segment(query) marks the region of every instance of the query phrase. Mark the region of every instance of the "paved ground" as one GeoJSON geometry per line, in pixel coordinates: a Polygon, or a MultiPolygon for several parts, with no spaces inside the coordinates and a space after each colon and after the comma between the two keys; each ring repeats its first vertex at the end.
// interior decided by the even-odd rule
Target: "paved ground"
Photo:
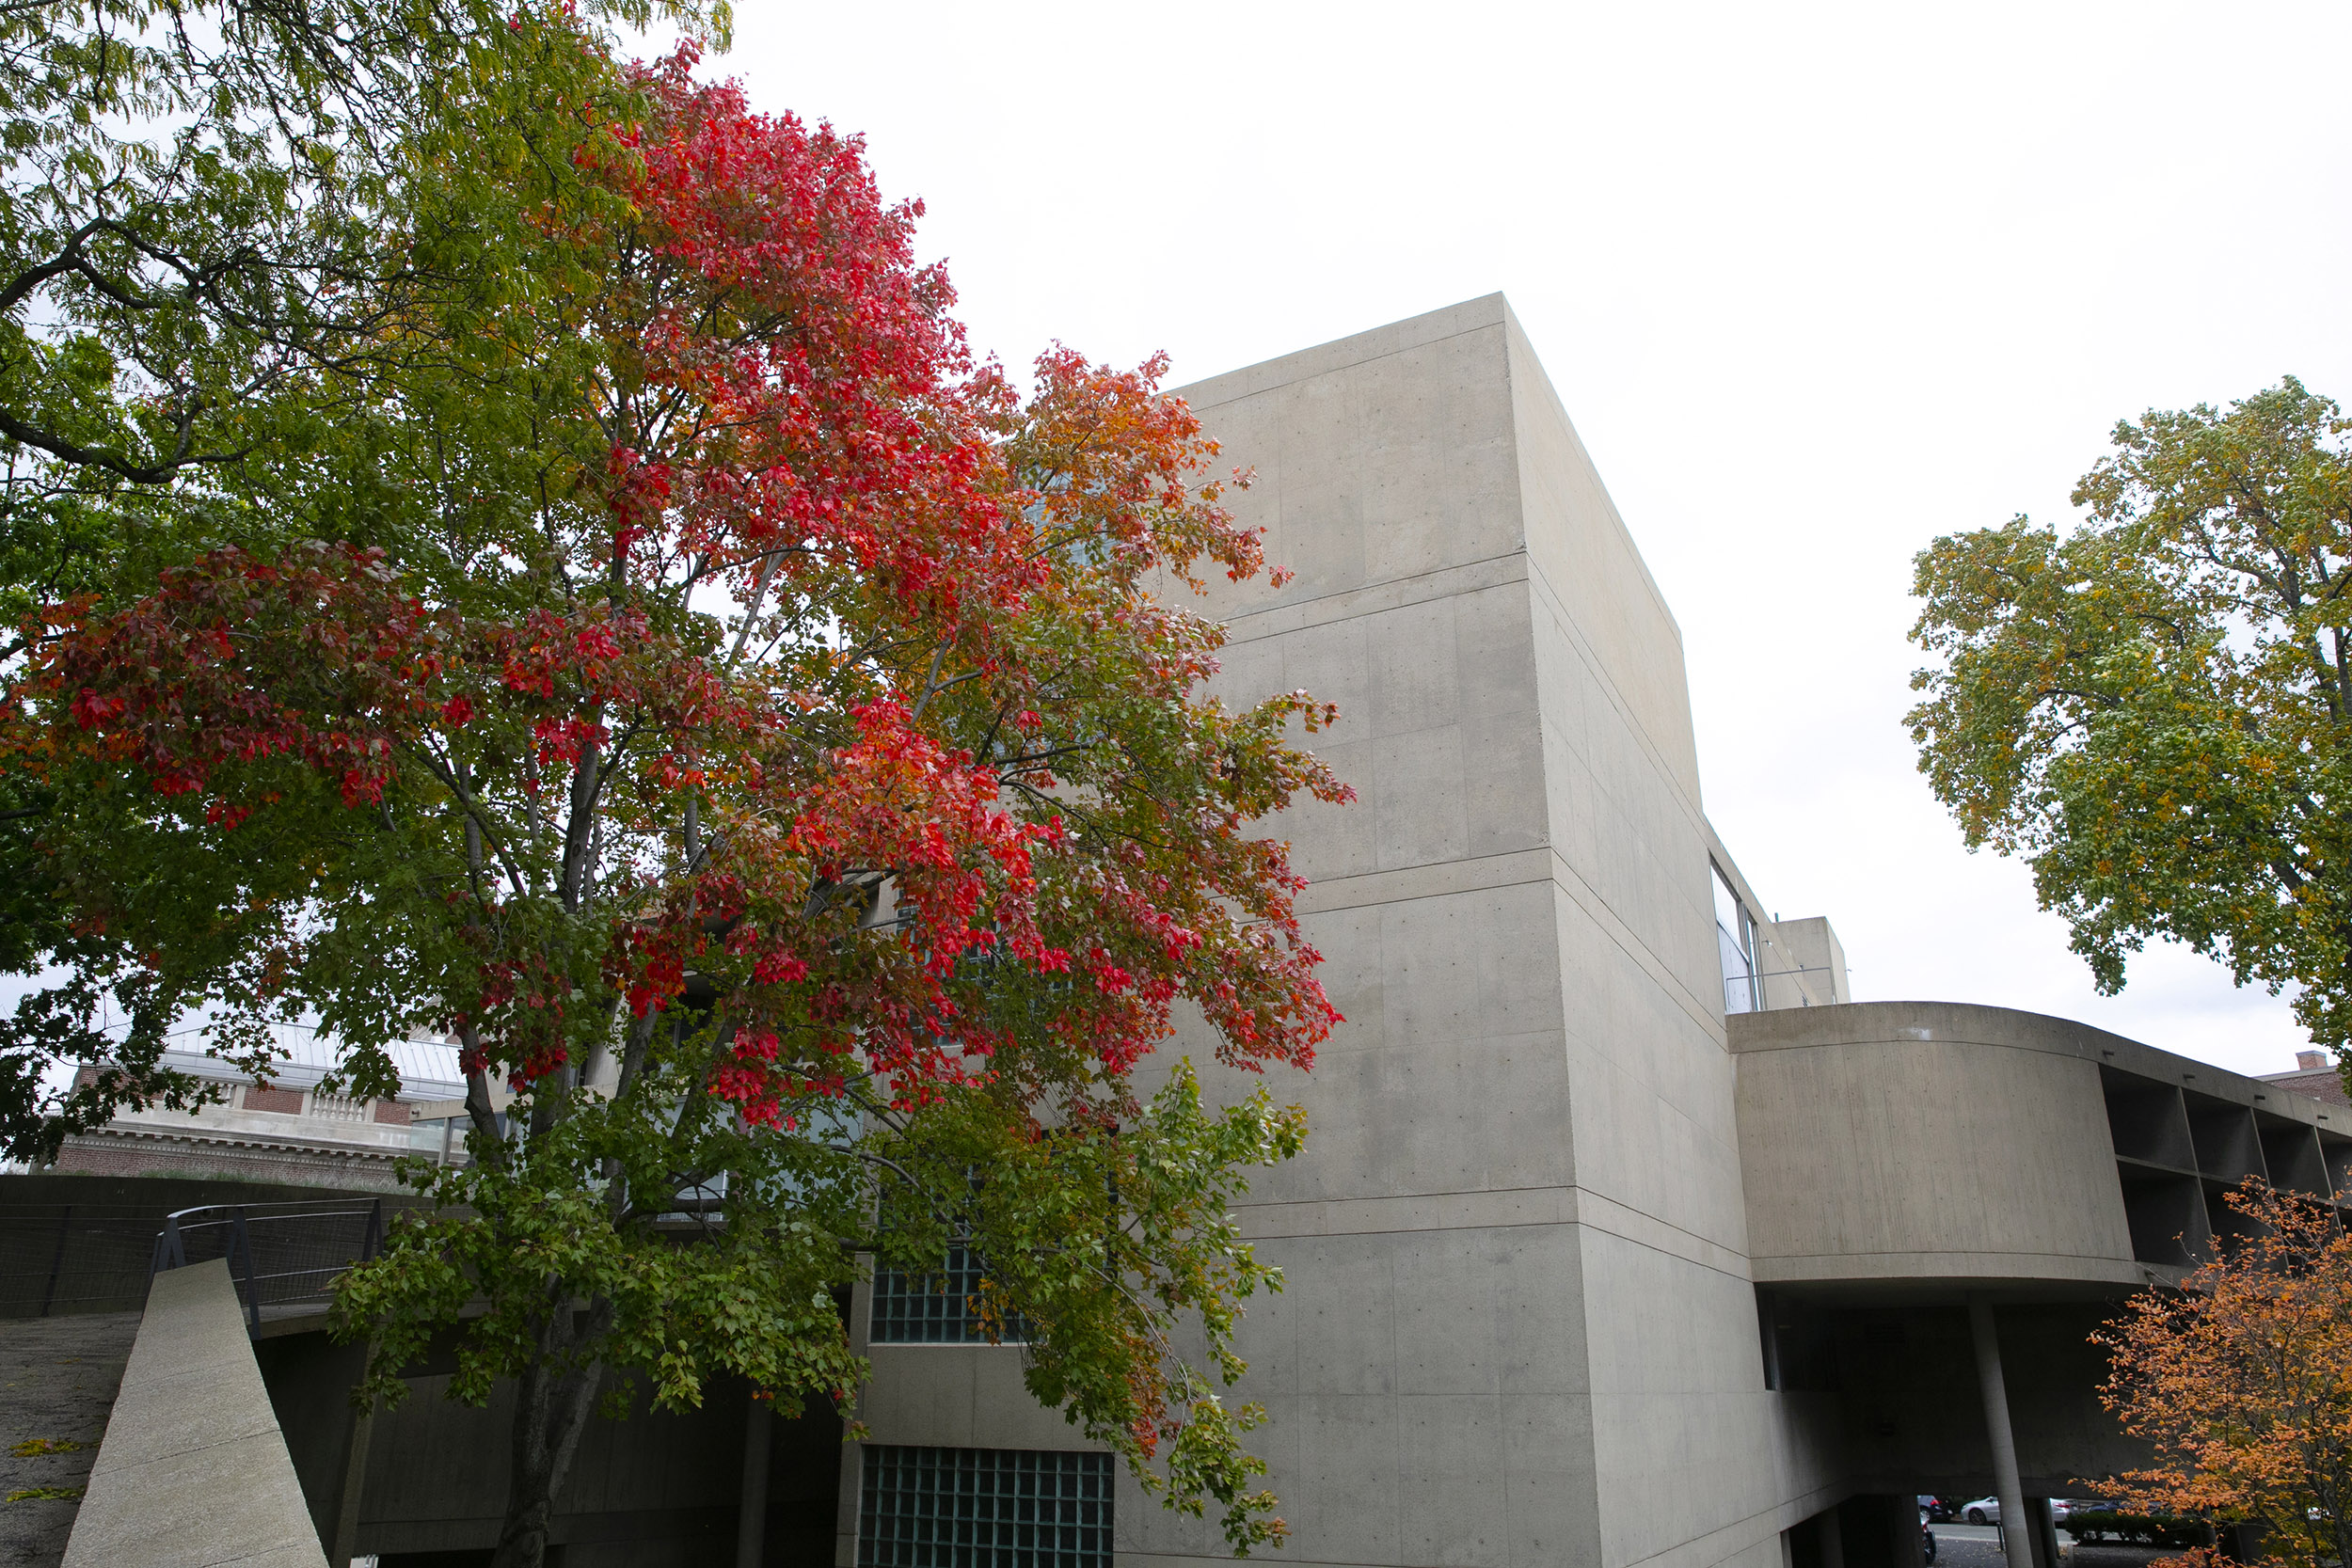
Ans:
{"type": "MultiPolygon", "coordinates": [[[[1938,1524],[1931,1527],[1939,1545],[1935,1568],[2006,1568],[1994,1528],[1938,1524]]],[[[2160,1558],[2176,1555],[2173,1551],[2117,1544],[2077,1545],[2062,1529],[2058,1536],[2062,1555],[2069,1568],[2142,1568],[2160,1558]]]]}
{"type": "Polygon", "coordinates": [[[2073,1568],[2142,1568],[2159,1559],[2180,1555],[2180,1548],[2159,1548],[2110,1544],[2076,1546],[2069,1552],[2069,1561],[2073,1568]]]}
{"type": "Polygon", "coordinates": [[[55,1568],[60,1563],[87,1478],[104,1430],[141,1317],[136,1311],[40,1319],[0,1320],[0,1568],[55,1568]],[[26,1493],[64,1492],[66,1497],[26,1497],[26,1493]]]}

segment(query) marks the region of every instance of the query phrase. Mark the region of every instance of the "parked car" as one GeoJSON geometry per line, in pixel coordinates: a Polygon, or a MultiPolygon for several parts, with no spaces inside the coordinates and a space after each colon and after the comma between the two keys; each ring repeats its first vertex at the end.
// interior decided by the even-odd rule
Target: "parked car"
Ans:
{"type": "Polygon", "coordinates": [[[1927,1524],[1951,1523],[1954,1517],[1952,1507],[1947,1499],[1930,1495],[1918,1495],[1916,1499],[1927,1524]]]}
{"type": "MultiPolygon", "coordinates": [[[[1995,1495],[1963,1504],[1960,1513],[1966,1522],[1977,1525],[1998,1525],[2002,1522],[1999,1498],[1995,1495]]],[[[2069,1523],[2073,1505],[2069,1499],[2054,1498],[2049,1500],[2055,1526],[2063,1527],[2069,1523]]]]}

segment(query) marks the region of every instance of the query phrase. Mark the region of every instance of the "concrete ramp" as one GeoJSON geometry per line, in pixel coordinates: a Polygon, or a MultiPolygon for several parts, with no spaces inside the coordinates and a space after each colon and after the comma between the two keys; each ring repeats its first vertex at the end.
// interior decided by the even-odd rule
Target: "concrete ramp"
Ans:
{"type": "Polygon", "coordinates": [[[234,1562],[242,1568],[326,1568],[326,1560],[254,1355],[226,1262],[217,1259],[155,1275],[138,1333],[65,1556],[65,1568],[201,1568],[234,1562]]]}

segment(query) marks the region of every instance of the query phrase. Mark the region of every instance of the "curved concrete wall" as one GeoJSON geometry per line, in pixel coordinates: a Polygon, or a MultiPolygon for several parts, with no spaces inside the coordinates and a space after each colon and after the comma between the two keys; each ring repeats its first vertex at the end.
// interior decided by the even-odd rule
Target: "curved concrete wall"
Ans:
{"type": "Polygon", "coordinates": [[[1733,1016],[1728,1031],[1737,1064],[1740,1130],[1752,1265],[1756,1281],[2067,1282],[2132,1288],[2152,1278],[2151,1265],[2137,1260],[2107,1111],[2110,1093],[2193,1094],[2201,1103],[2232,1105],[2266,1125],[2330,1131],[2330,1108],[2277,1088],[2072,1022],[1991,1006],[1893,1001],[1733,1016]]]}

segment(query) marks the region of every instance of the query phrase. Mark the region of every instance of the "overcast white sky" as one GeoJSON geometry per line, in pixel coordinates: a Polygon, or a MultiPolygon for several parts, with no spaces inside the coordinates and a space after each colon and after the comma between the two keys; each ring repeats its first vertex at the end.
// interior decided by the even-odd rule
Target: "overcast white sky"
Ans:
{"type": "Polygon", "coordinates": [[[822,6],[740,0],[738,47],[715,68],[743,77],[756,103],[863,133],[886,191],[926,200],[925,247],[948,259],[977,345],[1020,367],[1052,339],[1122,362],[1165,347],[1186,382],[1498,289],[1507,292],[1680,621],[1692,679],[1707,809],[1773,913],[1830,915],[1848,947],[1857,997],[1977,1000],[2074,1017],[2248,1072],[2284,1069],[2302,1039],[2284,1006],[2185,952],[2150,952],[2120,998],[2099,998],[2018,864],[1969,854],[1915,774],[1906,735],[1910,557],[1935,534],[2030,515],[2056,519],[2120,416],[2246,395],[2291,372],[2328,394],[2352,397],[2352,324],[2344,306],[2352,217],[2352,8],[2344,5],[1857,7],[1279,4],[822,6]]]}

